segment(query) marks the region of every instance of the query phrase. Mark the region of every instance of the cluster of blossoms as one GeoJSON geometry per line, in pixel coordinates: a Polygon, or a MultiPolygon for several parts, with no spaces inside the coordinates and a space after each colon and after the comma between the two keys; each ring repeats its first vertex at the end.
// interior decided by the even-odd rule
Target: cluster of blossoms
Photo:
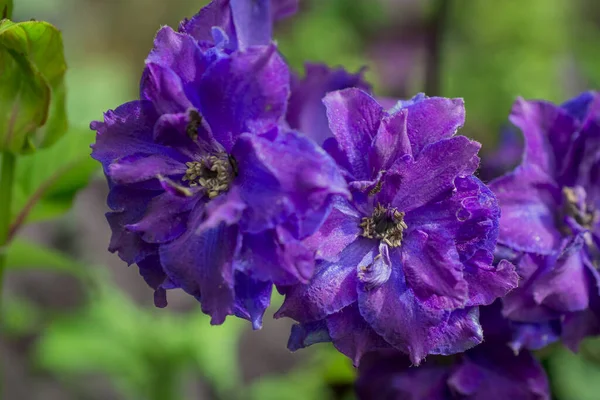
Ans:
{"type": "MultiPolygon", "coordinates": [[[[275,316],[295,319],[288,345],[291,351],[319,342],[330,342],[359,367],[358,393],[361,398],[480,399],[495,391],[496,398],[549,399],[546,377],[530,352],[560,338],[573,348],[587,335],[600,334],[599,264],[600,260],[600,95],[588,92],[558,108],[550,103],[517,101],[510,119],[525,135],[524,159],[515,170],[491,182],[489,187],[477,178],[480,144],[456,133],[466,120],[463,100],[418,95],[405,102],[374,98],[362,75],[307,63],[303,79],[291,74],[272,40],[273,21],[293,14],[297,7],[295,0],[215,0],[176,30],[164,26],[158,33],[141,80],[140,99],[120,106],[90,126],[98,132],[91,156],[102,163],[109,187],[107,220],[113,232],[109,248],[129,264],[136,264],[143,278],[154,290],[155,305],[165,307],[167,290],[180,288],[197,299],[213,324],[221,324],[229,314],[249,320],[259,330],[274,285],[286,298],[275,316]]],[[[522,151],[507,145],[495,168],[522,151]]]]}

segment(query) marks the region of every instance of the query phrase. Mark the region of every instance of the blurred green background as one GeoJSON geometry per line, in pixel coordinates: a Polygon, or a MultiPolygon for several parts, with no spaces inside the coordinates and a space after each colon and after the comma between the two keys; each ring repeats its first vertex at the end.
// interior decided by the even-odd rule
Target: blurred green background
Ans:
{"type": "MultiPolygon", "coordinates": [[[[21,163],[20,177],[24,180],[37,163],[67,168],[68,176],[36,208],[29,225],[12,245],[3,304],[2,337],[3,399],[83,399],[352,399],[353,367],[327,344],[292,354],[285,349],[290,321],[273,321],[267,314],[263,331],[252,333],[247,323],[230,318],[222,327],[211,327],[195,302],[181,293],[169,293],[170,307],[158,311],[152,305],[152,293],[133,267],[129,268],[106,250],[110,233],[103,216],[107,189],[95,163],[87,155],[94,135],[87,128],[91,120],[102,119],[102,112],[136,98],[139,79],[155,33],[162,24],[176,27],[180,19],[194,15],[206,0],[14,0],[13,21],[34,19],[50,21],[62,30],[67,62],[69,132],[55,147],[21,163]],[[46,246],[42,250],[31,245],[31,240],[46,246]]],[[[600,82],[600,3],[596,0],[451,0],[445,2],[438,0],[301,0],[301,13],[277,26],[276,38],[283,54],[300,74],[304,61],[323,62],[355,72],[368,65],[367,76],[379,96],[407,98],[429,87],[429,94],[465,98],[468,120],[462,132],[483,142],[485,149],[493,149],[515,97],[540,98],[560,102],[588,88],[597,89],[600,82]],[[435,65],[426,61],[434,55],[435,65]]],[[[589,341],[579,358],[558,347],[545,357],[556,398],[566,400],[600,399],[600,343],[589,341]]],[[[25,201],[30,188],[23,186],[18,190],[16,202],[25,201]]],[[[44,173],[26,179],[34,186],[44,184],[44,173]]],[[[282,301],[274,296],[274,307],[282,301]]]]}

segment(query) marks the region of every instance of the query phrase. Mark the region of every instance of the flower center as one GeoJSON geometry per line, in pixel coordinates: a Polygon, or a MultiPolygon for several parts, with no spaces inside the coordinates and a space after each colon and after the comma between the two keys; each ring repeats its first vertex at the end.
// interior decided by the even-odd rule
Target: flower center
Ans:
{"type": "Polygon", "coordinates": [[[586,194],[582,187],[563,187],[564,211],[566,215],[571,216],[582,228],[591,229],[600,219],[600,213],[598,210],[594,210],[590,205],[586,203],[586,194]]]}
{"type": "Polygon", "coordinates": [[[389,247],[399,247],[403,238],[403,231],[408,228],[404,220],[405,213],[399,211],[395,208],[387,208],[379,204],[375,209],[371,217],[363,217],[359,226],[363,229],[362,236],[367,238],[383,240],[389,247]]]}
{"type": "Polygon", "coordinates": [[[201,158],[200,161],[187,162],[186,165],[188,167],[182,181],[188,181],[190,187],[199,185],[206,189],[207,196],[211,199],[228,190],[231,182],[237,174],[237,165],[235,159],[226,153],[220,152],[201,158]]]}

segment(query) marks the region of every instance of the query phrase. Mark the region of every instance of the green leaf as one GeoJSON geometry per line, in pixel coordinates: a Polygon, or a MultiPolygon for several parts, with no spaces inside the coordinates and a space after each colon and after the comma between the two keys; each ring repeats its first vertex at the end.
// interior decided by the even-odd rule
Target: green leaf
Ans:
{"type": "Polygon", "coordinates": [[[79,275],[83,269],[80,263],[59,252],[19,238],[11,242],[4,250],[7,256],[6,264],[8,269],[19,270],[32,268],[67,272],[79,275]]]}
{"type": "Polygon", "coordinates": [[[37,147],[48,147],[57,141],[67,130],[64,82],[66,67],[63,51],[62,37],[60,31],[49,23],[40,21],[31,21],[16,23],[4,19],[0,24],[0,149],[20,153],[31,151],[37,147]]]}
{"type": "Polygon", "coordinates": [[[11,18],[13,10],[13,0],[0,0],[0,19],[6,18],[9,19],[11,18]]]}
{"type": "Polygon", "coordinates": [[[59,216],[70,208],[77,192],[86,186],[94,172],[99,169],[99,164],[90,157],[90,144],[94,139],[94,133],[88,130],[71,129],[69,133],[63,137],[53,147],[20,157],[17,166],[13,211],[14,219],[13,226],[20,226],[26,222],[45,220],[59,216]]]}
{"type": "Polygon", "coordinates": [[[580,354],[575,354],[563,347],[551,355],[553,356],[547,361],[548,372],[553,396],[559,400],[597,400],[600,392],[600,366],[580,354]]]}

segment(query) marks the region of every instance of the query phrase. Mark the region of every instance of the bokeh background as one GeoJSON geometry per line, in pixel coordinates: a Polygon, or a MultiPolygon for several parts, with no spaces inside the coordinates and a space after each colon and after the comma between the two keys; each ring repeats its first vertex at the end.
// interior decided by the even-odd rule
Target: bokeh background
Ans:
{"type": "MultiPolygon", "coordinates": [[[[50,21],[62,30],[68,66],[68,109],[71,131],[47,157],[55,161],[74,150],[84,157],[73,167],[73,190],[85,186],[86,176],[92,174],[93,180],[78,194],[67,213],[59,191],[55,203],[44,204],[47,220],[27,227],[15,245],[3,295],[1,333],[2,390],[5,400],[180,399],[353,399],[352,384],[354,373],[351,363],[326,344],[293,354],[285,349],[291,322],[266,317],[263,331],[251,332],[248,324],[231,318],[221,327],[212,327],[195,302],[181,293],[169,293],[169,307],[160,310],[153,308],[152,293],[133,267],[128,268],[117,256],[106,252],[110,233],[104,217],[107,188],[95,162],[86,156],[94,135],[87,128],[91,120],[102,118],[102,112],[136,98],[139,79],[155,33],[162,24],[176,27],[180,19],[194,15],[206,0],[15,0],[14,21],[34,19],[50,21]],[[25,239],[45,245],[45,251],[32,257],[33,250],[25,239]]],[[[367,76],[379,96],[405,98],[426,90],[427,94],[466,98],[467,122],[462,132],[484,143],[485,154],[495,147],[516,96],[561,102],[587,88],[597,89],[600,83],[600,2],[595,0],[301,0],[301,13],[277,26],[276,37],[281,51],[299,74],[305,61],[342,65],[353,73],[367,65],[367,76]]],[[[577,358],[556,345],[540,354],[549,372],[555,397],[564,400],[600,399],[600,344],[590,340],[577,358]]],[[[274,308],[282,301],[274,295],[274,308]]]]}

